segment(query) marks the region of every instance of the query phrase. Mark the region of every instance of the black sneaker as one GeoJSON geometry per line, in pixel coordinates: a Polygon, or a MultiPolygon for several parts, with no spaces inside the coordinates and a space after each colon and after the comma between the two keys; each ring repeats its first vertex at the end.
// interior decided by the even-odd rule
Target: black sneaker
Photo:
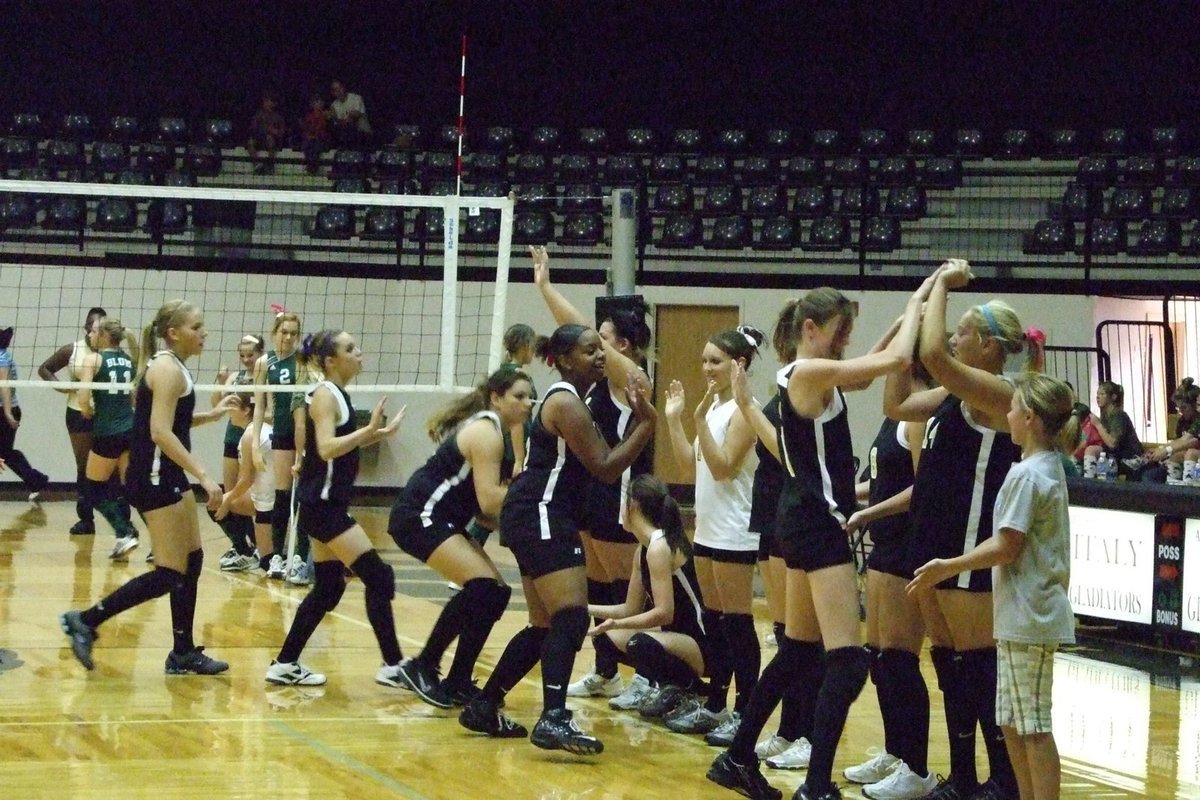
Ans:
{"type": "Polygon", "coordinates": [[[502,714],[494,704],[481,696],[469,702],[461,711],[458,718],[459,724],[469,730],[495,738],[524,738],[529,734],[526,728],[502,714]]]}
{"type": "Polygon", "coordinates": [[[454,685],[444,678],[440,684],[439,688],[442,695],[448,698],[454,706],[463,707],[481,695],[481,688],[473,681],[463,685],[454,685]]]}
{"type": "Polygon", "coordinates": [[[644,696],[638,706],[638,710],[641,716],[653,719],[662,718],[678,707],[689,694],[679,686],[665,685],[656,688],[644,696]]]}
{"type": "Polygon", "coordinates": [[[782,791],[771,786],[760,773],[758,757],[752,756],[746,765],[737,764],[728,752],[719,755],[713,762],[706,774],[707,779],[721,786],[732,790],[752,800],[782,800],[782,791]]]}
{"type": "Polygon", "coordinates": [[[1017,794],[1005,792],[997,783],[994,779],[988,778],[975,792],[968,795],[966,800],[1015,800],[1017,794]]]}
{"type": "Polygon", "coordinates": [[[412,691],[425,702],[436,707],[444,709],[452,708],[454,704],[450,697],[442,691],[439,678],[436,672],[418,659],[410,658],[402,661],[399,666],[400,676],[412,691]]]}
{"type": "Polygon", "coordinates": [[[801,783],[793,795],[792,800],[842,800],[843,796],[839,788],[835,785],[831,785],[829,789],[819,793],[815,793],[808,787],[806,783],[801,783]]]}
{"type": "Polygon", "coordinates": [[[533,729],[530,741],[537,747],[550,750],[562,750],[577,755],[594,755],[603,752],[603,743],[597,738],[581,731],[573,721],[572,713],[568,708],[545,710],[533,729]]]}
{"type": "Polygon", "coordinates": [[[81,519],[74,523],[69,530],[70,535],[95,535],[95,522],[81,519]]]}
{"type": "Polygon", "coordinates": [[[974,792],[965,792],[960,789],[953,780],[953,776],[950,778],[942,778],[939,774],[937,786],[934,789],[919,800],[967,800],[974,792]]]}
{"type": "Polygon", "coordinates": [[[97,637],[96,631],[82,620],[80,612],[72,610],[60,615],[60,625],[69,638],[72,651],[77,660],[88,670],[94,670],[94,662],[92,658],[93,643],[97,637]]]}
{"type": "Polygon", "coordinates": [[[169,653],[165,663],[165,673],[175,675],[187,674],[208,675],[215,675],[227,671],[229,667],[228,663],[211,658],[203,653],[204,647],[196,647],[187,653],[179,654],[173,651],[169,653]]]}

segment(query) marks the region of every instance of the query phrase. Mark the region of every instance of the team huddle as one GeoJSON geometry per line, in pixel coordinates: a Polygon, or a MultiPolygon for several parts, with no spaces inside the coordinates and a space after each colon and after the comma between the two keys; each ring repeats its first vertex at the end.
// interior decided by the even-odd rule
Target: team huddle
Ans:
{"type": "Polygon", "coordinates": [[[193,642],[193,621],[203,554],[193,482],[232,544],[221,569],[263,569],[268,576],[310,587],[264,680],[273,685],[321,685],[328,679],[300,662],[304,647],[326,614],[339,606],[350,573],[363,582],[367,616],[381,652],[377,683],[411,690],[427,704],[458,711],[461,726],[492,738],[529,738],[536,747],[593,756],[605,745],[575,722],[567,697],[595,697],[723,749],[706,772],[709,780],[751,798],[781,798],[761,769],[808,770],[794,797],[809,800],[842,797],[832,777],[836,750],[850,710],[869,677],[876,686],[886,739],[879,754],[843,774],[878,800],[1058,798],[1059,764],[1050,723],[1052,660],[1057,646],[1075,641],[1070,604],[1066,481],[1060,454],[1076,448],[1080,422],[1070,387],[1040,373],[1040,332],[1023,330],[1014,309],[998,300],[971,307],[947,334],[947,296],[972,278],[966,261],[952,260],[938,267],[909,299],[904,313],[864,356],[846,357],[857,308],[836,289],[816,288],[786,304],[769,338],[779,362],[775,393],[760,404],[746,375],[769,336],[750,325],[714,333],[701,349],[704,397],[688,399],[678,382],[666,388],[663,412],[671,454],[695,484],[695,534],[688,538],[681,509],[653,472],[649,446],[659,422],[646,369],[651,334],[641,315],[616,310],[595,327],[551,284],[545,248],[531,248],[535,283],[558,326],[548,338],[516,324],[505,338],[506,363],[427,422],[436,450],[403,486],[390,511],[388,532],[398,547],[460,587],[443,608],[418,655],[403,657],[392,616],[396,577],[350,512],[361,449],[396,433],[405,409],[387,418],[384,398],[361,425],[347,389],[361,371],[363,355],[350,333],[333,329],[302,336],[299,316],[282,310],[276,317],[271,350],[253,333],[239,342],[240,370],[219,376],[226,388],[199,412],[187,360],[202,352],[206,335],[201,311],[182,300],[165,303],[137,343],[117,319],[90,315],[80,378],[134,384],[134,393],[80,390],[79,405],[93,432],[83,471],[87,503],[115,529],[114,557],[125,557],[138,543],[128,506],[140,513],[151,538],[153,566],[88,608],[64,612],[60,620],[78,662],[93,670],[99,628],[115,615],[167,593],[174,637],[166,672],[211,675],[229,668],[193,642]],[[476,661],[513,593],[483,545],[492,530],[516,558],[529,616],[481,687],[472,679],[476,661]],[[884,378],[883,423],[857,482],[846,395],[884,378]],[[926,636],[944,703],[951,755],[947,779],[928,764],[930,697],[918,663],[926,636]],[[228,416],[222,487],[191,451],[190,428],[228,416]],[[505,695],[540,663],[542,710],[531,730],[505,711],[505,695]],[[752,610],[755,566],[765,585],[777,650],[764,668],[752,610]],[[869,531],[865,641],[851,536],[869,531]],[[537,355],[559,376],[539,397],[524,367],[537,355]],[[572,684],[576,655],[590,637],[596,664],[572,684]],[[991,774],[982,781],[974,766],[977,730],[984,740],[991,774]],[[1018,378],[1005,374],[1006,361],[1024,353],[1028,363],[1018,378]],[[250,391],[250,385],[307,386],[305,392],[250,391]],[[442,657],[457,639],[450,670],[441,678],[442,657]],[[697,435],[687,438],[682,415],[691,410],[697,435]],[[780,705],[779,728],[767,735],[763,728],[780,705]],[[627,684],[617,669],[634,668],[627,684]]]}

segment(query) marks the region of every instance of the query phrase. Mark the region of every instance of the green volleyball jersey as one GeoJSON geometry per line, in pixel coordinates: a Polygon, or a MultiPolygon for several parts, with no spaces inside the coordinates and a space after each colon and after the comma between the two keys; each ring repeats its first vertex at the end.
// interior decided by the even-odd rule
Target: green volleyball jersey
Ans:
{"type": "MultiPolygon", "coordinates": [[[[297,361],[295,353],[280,359],[274,351],[269,351],[268,356],[267,376],[269,385],[295,385],[297,377],[297,361]]],[[[272,425],[275,435],[289,437],[294,435],[293,419],[290,413],[293,395],[289,393],[271,393],[274,412],[272,425]]]]}
{"type": "MultiPolygon", "coordinates": [[[[98,389],[92,391],[92,402],[94,410],[93,423],[94,437],[111,436],[131,431],[133,425],[133,411],[130,399],[130,391],[126,389],[98,389]]],[[[97,383],[131,383],[136,370],[131,358],[123,350],[114,348],[100,351],[100,365],[93,380],[97,383]]]]}

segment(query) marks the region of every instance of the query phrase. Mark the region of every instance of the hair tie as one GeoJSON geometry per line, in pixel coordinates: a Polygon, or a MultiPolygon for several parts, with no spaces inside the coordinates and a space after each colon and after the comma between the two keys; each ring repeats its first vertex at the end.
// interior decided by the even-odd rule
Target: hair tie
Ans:
{"type": "Polygon", "coordinates": [[[312,356],[313,348],[314,334],[310,333],[305,335],[302,341],[301,348],[301,353],[306,357],[312,356]]]}
{"type": "Polygon", "coordinates": [[[988,326],[991,337],[996,338],[1000,338],[1000,329],[987,303],[979,305],[980,312],[988,326]]]}
{"type": "Polygon", "coordinates": [[[1045,347],[1046,337],[1045,332],[1038,328],[1034,327],[1030,327],[1024,331],[1025,339],[1035,342],[1038,346],[1045,347]]]}
{"type": "Polygon", "coordinates": [[[758,342],[750,332],[753,329],[748,326],[740,325],[735,330],[744,337],[751,348],[757,351],[759,346],[758,342]]]}
{"type": "Polygon", "coordinates": [[[286,313],[286,309],[283,305],[272,303],[269,307],[274,311],[277,318],[282,315],[286,313]]]}

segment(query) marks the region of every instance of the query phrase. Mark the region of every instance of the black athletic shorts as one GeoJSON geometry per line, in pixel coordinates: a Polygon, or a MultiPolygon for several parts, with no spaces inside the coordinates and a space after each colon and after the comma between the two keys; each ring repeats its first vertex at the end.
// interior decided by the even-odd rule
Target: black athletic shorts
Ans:
{"type": "Polygon", "coordinates": [[[295,451],[296,447],[294,433],[282,434],[273,430],[271,436],[271,445],[273,451],[295,451]]]}
{"type": "Polygon", "coordinates": [[[913,578],[915,569],[917,565],[912,562],[913,549],[909,540],[912,536],[896,536],[892,535],[883,537],[872,542],[872,548],[867,560],[868,569],[882,573],[895,576],[909,580],[913,578]]]}
{"type": "Polygon", "coordinates": [[[418,514],[394,515],[389,519],[388,532],[399,548],[406,553],[422,562],[427,562],[438,547],[455,536],[465,534],[461,529],[450,523],[434,519],[431,525],[427,526],[418,514]]]}
{"type": "Polygon", "coordinates": [[[845,531],[831,519],[828,526],[791,531],[776,531],[781,553],[788,568],[812,572],[837,565],[854,563],[848,537],[845,531]]]}
{"type": "Polygon", "coordinates": [[[707,558],[716,562],[749,565],[755,564],[758,559],[758,550],[733,550],[714,548],[699,544],[693,544],[693,556],[699,558],[707,558]]]}
{"type": "Polygon", "coordinates": [[[625,544],[636,545],[637,541],[636,537],[619,525],[596,525],[591,529],[587,531],[588,535],[594,540],[618,544],[625,544]]]}
{"type": "Polygon", "coordinates": [[[65,418],[66,426],[69,433],[91,433],[93,430],[93,419],[84,416],[81,411],[75,409],[67,408],[65,418]]]}
{"type": "Polygon", "coordinates": [[[231,442],[225,442],[223,446],[223,456],[228,459],[239,460],[239,443],[237,442],[229,443],[231,442]]]}
{"type": "Polygon", "coordinates": [[[168,507],[182,501],[183,495],[191,490],[190,485],[165,483],[155,485],[148,483],[125,483],[125,490],[126,498],[132,507],[140,512],[145,513],[168,507]]]}
{"type": "Polygon", "coordinates": [[[577,523],[572,519],[556,514],[548,514],[543,528],[539,504],[533,504],[527,507],[523,504],[507,503],[502,507],[500,522],[501,543],[513,551],[522,577],[538,578],[565,569],[585,566],[585,557],[577,523]]]}
{"type": "Polygon", "coordinates": [[[131,430],[108,436],[94,436],[91,450],[99,456],[108,459],[117,459],[120,455],[129,451],[131,439],[131,430]]]}
{"type": "MultiPolygon", "coordinates": [[[[765,561],[772,557],[779,558],[783,557],[779,545],[778,539],[774,533],[772,523],[770,531],[759,531],[759,547],[757,557],[759,561],[765,561]]],[[[751,527],[751,532],[755,532],[755,528],[751,527]]]]}
{"type": "Polygon", "coordinates": [[[327,544],[357,524],[356,520],[348,515],[348,504],[337,503],[325,501],[319,501],[310,503],[300,502],[297,528],[299,534],[307,536],[311,539],[327,544]]]}

